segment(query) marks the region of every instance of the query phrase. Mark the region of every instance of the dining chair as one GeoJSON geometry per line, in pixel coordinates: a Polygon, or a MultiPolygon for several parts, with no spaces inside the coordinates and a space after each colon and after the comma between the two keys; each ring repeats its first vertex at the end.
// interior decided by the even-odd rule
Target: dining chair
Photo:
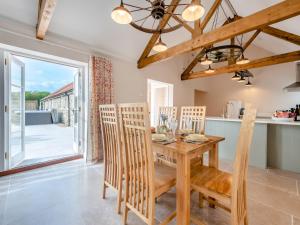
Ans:
{"type": "Polygon", "coordinates": [[[205,122],[206,110],[206,106],[183,106],[185,107],[181,107],[181,114],[180,118],[179,129],[188,129],[188,124],[187,124],[190,120],[192,127],[192,128],[195,133],[204,134],[205,122]]]}
{"type": "Polygon", "coordinates": [[[246,105],[245,112],[241,125],[235,158],[233,174],[228,173],[217,169],[204,166],[201,167],[198,172],[191,180],[191,186],[192,190],[199,192],[204,199],[208,200],[209,203],[222,208],[230,212],[231,214],[231,225],[248,225],[247,202],[247,183],[248,163],[250,147],[251,145],[256,115],[256,110],[249,105],[246,105]]]}
{"type": "Polygon", "coordinates": [[[159,125],[162,125],[161,115],[163,114],[168,116],[168,119],[176,120],[177,116],[177,107],[169,106],[163,106],[159,107],[159,125]]]}
{"type": "Polygon", "coordinates": [[[117,106],[113,104],[108,105],[100,105],[99,108],[100,115],[101,133],[103,142],[104,162],[104,174],[103,191],[102,198],[104,199],[106,196],[106,188],[110,187],[117,192],[117,212],[119,213],[121,212],[122,192],[122,177],[124,173],[122,158],[122,154],[120,150],[120,137],[119,124],[117,114],[117,106]]]}
{"type": "MultiPolygon", "coordinates": [[[[184,130],[189,128],[188,126],[188,122],[190,122],[194,133],[204,134],[205,132],[205,124],[206,110],[206,106],[185,106],[181,107],[181,113],[179,127],[180,130],[184,130]]],[[[199,154],[199,157],[193,159],[191,162],[192,170],[194,174],[194,171],[198,170],[198,167],[202,165],[203,161],[203,156],[199,154]]]]}
{"type": "MultiPolygon", "coordinates": [[[[188,129],[186,121],[190,121],[192,126],[193,131],[196,133],[204,134],[206,110],[206,106],[185,106],[181,108],[181,114],[179,126],[179,129],[183,130],[183,129],[188,129]]],[[[176,168],[176,157],[170,151],[170,155],[158,155],[157,158],[158,162],[160,162],[166,165],[176,168]]],[[[192,173],[197,170],[199,166],[201,166],[203,162],[203,158],[200,154],[199,157],[195,158],[191,161],[191,165],[192,173]]]]}
{"type": "MultiPolygon", "coordinates": [[[[162,114],[167,115],[168,119],[176,120],[177,118],[177,107],[173,106],[163,106],[159,107],[159,125],[163,125],[163,123],[161,119],[161,116],[162,114]]],[[[175,163],[174,156],[169,155],[171,156],[164,155],[157,153],[155,156],[155,160],[158,162],[163,163],[170,166],[175,167],[174,161],[175,163]]]]}
{"type": "MultiPolygon", "coordinates": [[[[155,221],[155,199],[171,189],[176,184],[176,172],[173,168],[160,164],[154,164],[153,156],[148,105],[145,103],[135,103],[131,104],[119,104],[119,111],[121,138],[125,161],[125,195],[124,199],[125,205],[123,221],[126,225],[129,209],[149,225],[154,225],[155,221]]],[[[164,220],[161,224],[165,224],[173,218],[174,214],[164,220]]]]}

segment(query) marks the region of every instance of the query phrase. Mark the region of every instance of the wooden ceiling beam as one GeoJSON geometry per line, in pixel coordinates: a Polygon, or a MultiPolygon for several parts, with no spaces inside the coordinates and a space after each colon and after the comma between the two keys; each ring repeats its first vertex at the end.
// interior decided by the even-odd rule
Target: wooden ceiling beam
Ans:
{"type": "Polygon", "coordinates": [[[181,76],[181,79],[184,80],[188,78],[190,74],[190,73],[197,64],[198,64],[200,58],[201,59],[205,54],[206,49],[204,47],[197,55],[184,71],[181,76]]]}
{"type": "Polygon", "coordinates": [[[264,58],[254,60],[247,64],[241,65],[239,65],[235,64],[223,67],[217,68],[215,68],[215,72],[209,74],[202,71],[190,73],[189,76],[188,76],[181,80],[186,80],[204,77],[208,77],[230,73],[236,72],[238,71],[251,69],[263,67],[279,64],[300,60],[300,51],[294,51],[296,52],[292,52],[264,58]]]}
{"type": "MultiPolygon", "coordinates": [[[[265,26],[265,27],[260,28],[260,31],[264,33],[268,34],[272,36],[289,42],[298,45],[300,45],[300,36],[295,34],[284,31],[280,29],[269,26],[265,26]]],[[[237,20],[243,18],[240,16],[236,16],[236,18],[237,20]]]]}
{"type": "Polygon", "coordinates": [[[268,26],[261,28],[262,32],[263,32],[270,35],[275,37],[289,42],[298,45],[300,45],[300,36],[295,34],[290,33],[276,28],[268,26]]]}
{"type": "Polygon", "coordinates": [[[222,0],[215,0],[215,1],[210,9],[207,13],[205,17],[200,25],[200,29],[202,30],[203,33],[203,31],[212,17],[215,12],[219,6],[221,4],[222,0]]]}
{"type": "MultiPolygon", "coordinates": [[[[163,17],[160,22],[157,28],[159,30],[163,29],[167,24],[180,1],[181,0],[172,0],[169,7],[168,6],[167,12],[163,17]]],[[[158,33],[154,33],[148,42],[143,52],[138,61],[138,64],[147,57],[150,53],[153,47],[158,39],[160,34],[158,33]]]]}
{"type": "Polygon", "coordinates": [[[183,20],[179,17],[173,14],[172,17],[179,23],[183,25],[183,27],[191,33],[193,34],[194,33],[194,29],[183,20]]]}
{"type": "Polygon", "coordinates": [[[256,31],[251,37],[243,46],[244,51],[251,45],[249,44],[253,44],[252,43],[259,34],[260,34],[261,30],[260,29],[256,31]]]}
{"type": "Polygon", "coordinates": [[[36,35],[37,39],[43,40],[44,39],[50,23],[56,6],[57,0],[41,0],[39,4],[38,21],[36,35]]]}
{"type": "Polygon", "coordinates": [[[284,1],[262,10],[249,16],[245,17],[209,32],[198,36],[192,39],[193,40],[186,41],[178,45],[174,46],[163,52],[152,55],[143,59],[139,60],[138,64],[138,68],[142,68],[152,63],[181,54],[195,50],[230,38],[241,34],[249,32],[286,19],[300,15],[300,0],[286,0],[284,1]]]}

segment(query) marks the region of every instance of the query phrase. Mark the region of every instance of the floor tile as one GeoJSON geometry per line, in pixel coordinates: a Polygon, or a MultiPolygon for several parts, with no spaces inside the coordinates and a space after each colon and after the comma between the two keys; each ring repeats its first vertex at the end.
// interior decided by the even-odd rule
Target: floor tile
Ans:
{"type": "Polygon", "coordinates": [[[293,224],[291,225],[300,225],[300,218],[298,218],[294,217],[293,220],[293,224]]]}
{"type": "MultiPolygon", "coordinates": [[[[117,193],[108,188],[107,199],[102,199],[101,195],[103,179],[103,165],[99,164],[86,166],[82,160],[76,161],[40,169],[7,177],[4,179],[0,179],[0,187],[8,191],[0,197],[0,225],[34,225],[38,224],[47,225],[101,225],[105,224],[116,225],[122,225],[122,216],[116,213],[116,205],[117,193]]],[[[300,225],[300,198],[297,194],[296,183],[296,174],[284,176],[277,171],[275,173],[268,170],[262,170],[250,167],[249,170],[249,212],[249,225],[300,225]]],[[[205,220],[208,225],[226,225],[230,223],[230,214],[222,209],[214,209],[206,207],[200,209],[198,206],[198,193],[193,193],[191,199],[191,210],[193,214],[205,220]]],[[[158,199],[156,206],[156,225],[176,209],[176,190],[173,189],[158,199]]],[[[144,223],[134,213],[130,212],[128,219],[128,225],[139,225],[144,223]]],[[[232,171],[232,163],[228,161],[220,161],[220,168],[226,171],[232,171]]],[[[176,225],[176,218],[169,224],[176,225]]]]}
{"type": "Polygon", "coordinates": [[[275,209],[273,207],[267,206],[258,202],[253,200],[249,200],[248,205],[249,209],[248,213],[249,217],[249,221],[250,225],[292,225],[292,216],[275,209]]]}
{"type": "Polygon", "coordinates": [[[280,211],[284,212],[285,214],[292,215],[299,217],[300,217],[300,200],[299,196],[282,191],[272,187],[249,181],[248,184],[249,189],[248,194],[249,198],[268,206],[272,207],[277,210],[280,211]]]}
{"type": "Polygon", "coordinates": [[[298,180],[300,180],[300,173],[297,173],[289,171],[283,171],[278,169],[274,169],[270,168],[269,170],[268,168],[268,172],[269,172],[276,175],[287,177],[292,178],[298,180]]]}
{"type": "Polygon", "coordinates": [[[267,172],[264,170],[259,169],[255,168],[251,168],[249,169],[248,180],[250,181],[258,183],[287,192],[297,195],[297,180],[289,177],[279,176],[275,174],[267,172]]]}

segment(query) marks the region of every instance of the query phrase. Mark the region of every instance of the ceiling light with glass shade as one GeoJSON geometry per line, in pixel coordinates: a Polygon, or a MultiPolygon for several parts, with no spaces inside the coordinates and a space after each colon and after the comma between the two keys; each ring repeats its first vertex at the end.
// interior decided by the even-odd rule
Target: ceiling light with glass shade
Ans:
{"type": "Polygon", "coordinates": [[[205,73],[210,74],[215,72],[215,71],[211,66],[210,64],[207,70],[205,70],[205,73]]]}
{"type": "Polygon", "coordinates": [[[132,21],[132,16],[131,14],[124,6],[123,0],[121,0],[121,4],[112,11],[111,16],[111,17],[116,23],[121,24],[130,24],[132,21]]]}
{"type": "Polygon", "coordinates": [[[231,79],[236,81],[240,79],[240,77],[236,71],[235,74],[231,79]]]}
{"type": "Polygon", "coordinates": [[[200,65],[208,66],[206,65],[210,65],[214,62],[210,59],[209,59],[207,54],[206,53],[204,60],[203,59],[200,63],[202,64],[200,65]]]}
{"type": "Polygon", "coordinates": [[[250,63],[250,60],[243,55],[245,54],[242,54],[241,58],[236,61],[236,64],[241,65],[247,64],[250,63]]]}
{"type": "Polygon", "coordinates": [[[186,7],[183,11],[182,14],[182,18],[187,21],[195,21],[199,19],[203,16],[205,12],[205,8],[202,6],[200,2],[196,0],[192,0],[192,2],[188,5],[186,7]]]}
{"type": "Polygon", "coordinates": [[[245,85],[248,87],[252,86],[254,85],[250,82],[250,78],[248,76],[248,81],[245,85]]]}
{"type": "Polygon", "coordinates": [[[161,36],[160,34],[159,40],[153,47],[152,49],[157,52],[162,52],[168,49],[167,45],[162,41],[161,36]]]}
{"type": "Polygon", "coordinates": [[[241,79],[238,80],[239,83],[244,83],[246,81],[244,77],[243,76],[239,78],[241,79]]]}

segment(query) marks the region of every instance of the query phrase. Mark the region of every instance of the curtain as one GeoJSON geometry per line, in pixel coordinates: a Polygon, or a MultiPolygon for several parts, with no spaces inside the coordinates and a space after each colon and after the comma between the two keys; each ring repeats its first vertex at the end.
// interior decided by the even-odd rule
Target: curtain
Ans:
{"type": "Polygon", "coordinates": [[[103,154],[101,133],[99,117],[99,105],[104,104],[111,104],[113,101],[113,89],[112,68],[112,64],[110,60],[104,57],[100,57],[92,56],[90,60],[90,91],[90,121],[89,125],[90,129],[90,144],[87,156],[88,161],[93,162],[98,161],[103,159],[103,154]]]}

